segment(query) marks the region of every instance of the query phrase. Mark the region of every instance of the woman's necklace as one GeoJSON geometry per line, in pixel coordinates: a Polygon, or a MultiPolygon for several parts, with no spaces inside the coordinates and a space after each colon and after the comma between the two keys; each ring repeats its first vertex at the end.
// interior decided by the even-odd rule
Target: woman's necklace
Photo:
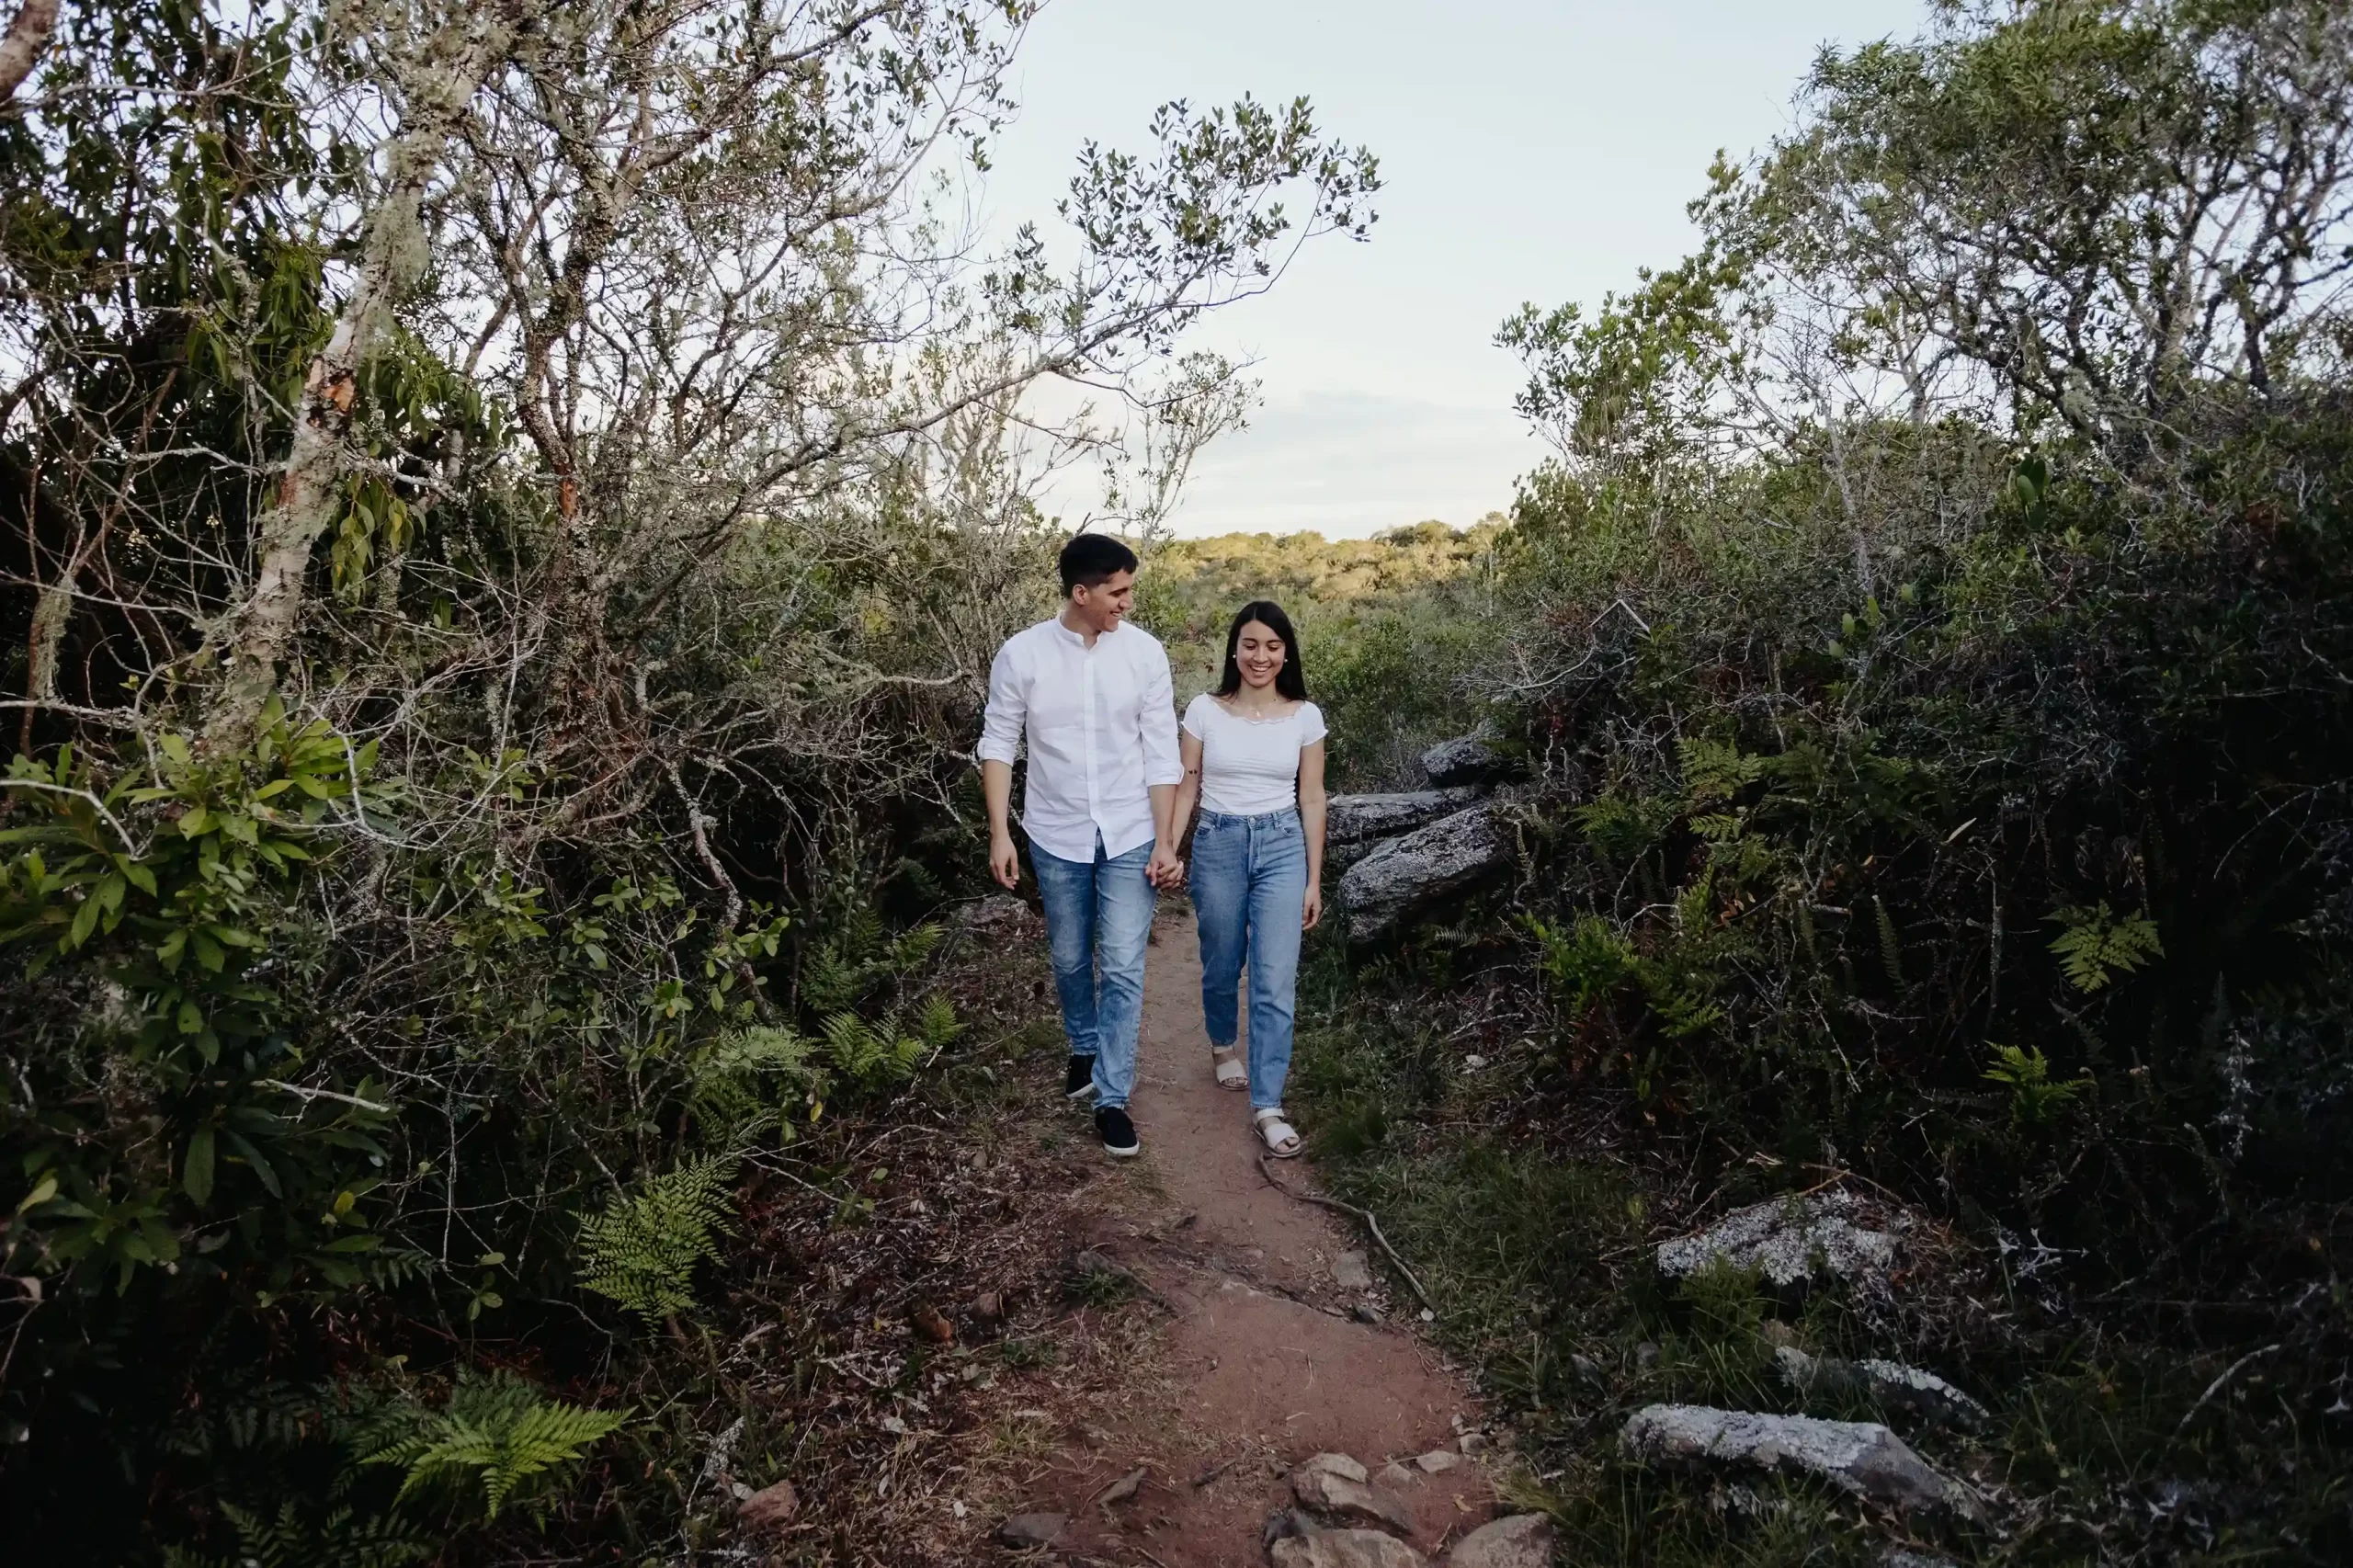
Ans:
{"type": "Polygon", "coordinates": [[[1276,694],[1268,700],[1250,701],[1245,699],[1251,688],[1245,687],[1232,698],[1221,699],[1229,712],[1246,722],[1263,723],[1287,717],[1291,706],[1289,699],[1276,694]]]}

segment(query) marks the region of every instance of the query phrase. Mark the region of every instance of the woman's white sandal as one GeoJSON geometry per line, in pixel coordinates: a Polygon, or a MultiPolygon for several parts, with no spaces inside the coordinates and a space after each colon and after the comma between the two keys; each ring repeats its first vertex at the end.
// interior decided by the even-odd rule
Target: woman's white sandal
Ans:
{"type": "Polygon", "coordinates": [[[1215,1082],[1220,1087],[1230,1090],[1240,1090],[1248,1087],[1248,1070],[1238,1058],[1234,1049],[1219,1050],[1212,1047],[1213,1072],[1215,1082]]]}
{"type": "Polygon", "coordinates": [[[1294,1157],[1302,1153],[1303,1143],[1296,1131],[1288,1123],[1280,1108],[1270,1108],[1254,1112],[1253,1121],[1270,1155],[1280,1160],[1294,1157]]]}

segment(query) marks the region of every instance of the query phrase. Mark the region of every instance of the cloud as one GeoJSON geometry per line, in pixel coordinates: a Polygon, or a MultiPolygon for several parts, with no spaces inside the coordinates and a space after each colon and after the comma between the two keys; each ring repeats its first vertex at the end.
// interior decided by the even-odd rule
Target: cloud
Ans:
{"type": "Polygon", "coordinates": [[[1466,407],[1373,393],[1313,392],[1279,396],[1255,413],[1249,428],[1215,442],[1199,456],[1172,525],[1180,535],[1196,536],[1238,531],[1285,533],[1311,529],[1331,537],[1357,537],[1432,517],[1462,526],[1510,505],[1517,477],[1538,463],[1543,449],[1509,410],[1466,407]]]}

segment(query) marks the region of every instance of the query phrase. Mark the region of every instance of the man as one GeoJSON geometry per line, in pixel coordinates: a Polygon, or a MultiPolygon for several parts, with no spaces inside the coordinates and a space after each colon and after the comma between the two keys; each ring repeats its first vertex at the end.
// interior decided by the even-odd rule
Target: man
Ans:
{"type": "Polygon", "coordinates": [[[1072,1099],[1095,1095],[1097,1130],[1111,1157],[1133,1156],[1141,1145],[1127,1107],[1134,1082],[1146,946],[1158,886],[1178,872],[1168,827],[1181,769],[1169,664],[1159,642],[1124,620],[1132,606],[1137,557],[1115,538],[1082,532],[1063,548],[1059,563],[1064,600],[1058,614],[1007,639],[993,662],[980,756],[991,837],[990,862],[994,878],[1009,890],[1018,881],[1018,860],[1008,824],[1013,765],[1026,737],[1029,764],[1023,817],[1046,915],[1052,963],[1070,1052],[1065,1091],[1072,1099]]]}

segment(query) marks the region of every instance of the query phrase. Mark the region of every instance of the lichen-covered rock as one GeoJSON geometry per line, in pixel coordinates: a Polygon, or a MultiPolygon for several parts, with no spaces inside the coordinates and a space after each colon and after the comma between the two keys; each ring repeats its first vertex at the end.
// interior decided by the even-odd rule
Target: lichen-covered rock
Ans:
{"type": "Polygon", "coordinates": [[[1471,786],[1401,792],[1332,795],[1326,799],[1326,846],[1351,845],[1401,835],[1475,803],[1482,792],[1471,786]]]}
{"type": "Polygon", "coordinates": [[[1928,1422],[1978,1427],[1989,1417],[1984,1405],[1938,1375],[1917,1368],[1873,1358],[1858,1361],[1813,1356],[1791,1345],[1776,1349],[1775,1359],[1785,1379],[1802,1393],[1862,1393],[1887,1409],[1901,1411],[1928,1422]]]}
{"type": "Polygon", "coordinates": [[[1550,1518],[1539,1513],[1506,1516],[1478,1528],[1455,1545],[1448,1558],[1449,1568],[1550,1568],[1553,1561],[1554,1529],[1550,1518]]]}
{"type": "Polygon", "coordinates": [[[1424,752],[1419,760],[1431,785],[1436,788],[1455,787],[1483,783],[1510,771],[1511,760],[1489,744],[1475,737],[1461,737],[1438,743],[1424,752]]]}
{"type": "Polygon", "coordinates": [[[1870,1229],[1857,1222],[1861,1208],[1852,1192],[1836,1189],[1761,1203],[1738,1210],[1698,1233],[1660,1243],[1655,1256],[1659,1271],[1669,1278],[1685,1278],[1721,1259],[1737,1267],[1757,1269],[1771,1284],[1784,1289],[1807,1282],[1820,1267],[1840,1279],[1874,1285],[1882,1283],[1894,1262],[1901,1237],[1893,1230],[1870,1229]]]}
{"type": "Polygon", "coordinates": [[[1644,1407],[1629,1419],[1621,1436],[1625,1448],[1636,1457],[1671,1463],[1745,1464],[1780,1473],[1814,1477],[1852,1494],[1899,1508],[1951,1510],[1974,1517],[1980,1507],[1965,1488],[1938,1472],[1883,1425],[1729,1411],[1711,1407],[1662,1404],[1644,1407]]]}
{"type": "Polygon", "coordinates": [[[1405,1542],[1376,1530],[1339,1529],[1276,1540],[1269,1554],[1275,1568],[1424,1568],[1426,1559],[1405,1542]]]}
{"type": "Polygon", "coordinates": [[[1482,804],[1444,818],[1384,845],[1348,869],[1339,882],[1340,900],[1347,914],[1349,937],[1359,943],[1375,940],[1392,930],[1403,918],[1490,879],[1510,865],[1514,848],[1487,807],[1482,804]]]}

